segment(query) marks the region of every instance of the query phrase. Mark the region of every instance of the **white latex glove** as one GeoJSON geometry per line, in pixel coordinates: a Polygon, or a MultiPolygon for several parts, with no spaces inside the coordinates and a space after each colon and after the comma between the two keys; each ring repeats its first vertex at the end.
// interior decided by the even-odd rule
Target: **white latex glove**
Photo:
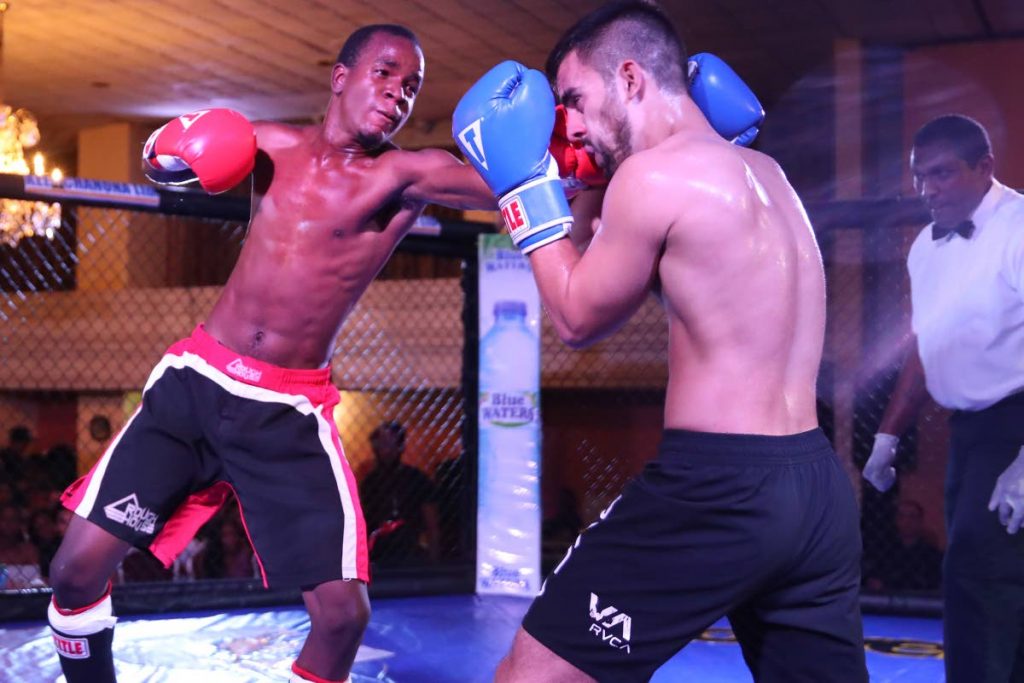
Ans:
{"type": "Polygon", "coordinates": [[[876,434],[872,451],[862,471],[862,476],[880,492],[885,492],[895,483],[896,473],[893,465],[896,455],[899,437],[884,433],[876,434]]]}
{"type": "Polygon", "coordinates": [[[998,478],[988,505],[989,511],[998,511],[999,522],[1006,527],[1007,533],[1014,534],[1019,530],[1024,522],[1024,447],[1022,447],[1017,457],[1003,472],[998,478]]]}

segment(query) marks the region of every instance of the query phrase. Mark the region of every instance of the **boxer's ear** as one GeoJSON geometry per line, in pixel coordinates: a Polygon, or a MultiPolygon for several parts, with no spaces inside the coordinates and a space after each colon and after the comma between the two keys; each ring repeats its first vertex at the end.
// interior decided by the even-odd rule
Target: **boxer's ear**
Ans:
{"type": "Polygon", "coordinates": [[[619,65],[616,75],[616,81],[621,89],[624,100],[637,99],[642,98],[645,87],[646,87],[647,75],[643,68],[634,60],[625,60],[619,65]]]}
{"type": "Polygon", "coordinates": [[[340,94],[343,90],[348,72],[348,68],[343,64],[339,62],[334,65],[331,74],[331,89],[334,94],[340,94]]]}

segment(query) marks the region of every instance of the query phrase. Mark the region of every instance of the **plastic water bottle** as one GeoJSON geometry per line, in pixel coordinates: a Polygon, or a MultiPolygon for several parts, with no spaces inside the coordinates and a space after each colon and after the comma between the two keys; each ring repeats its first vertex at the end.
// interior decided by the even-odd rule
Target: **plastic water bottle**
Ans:
{"type": "Polygon", "coordinates": [[[539,588],[539,535],[540,517],[538,480],[540,443],[539,370],[539,344],[536,336],[527,326],[525,301],[497,301],[494,308],[495,322],[480,342],[480,455],[480,501],[478,529],[480,552],[480,588],[493,592],[535,593],[539,588]]]}

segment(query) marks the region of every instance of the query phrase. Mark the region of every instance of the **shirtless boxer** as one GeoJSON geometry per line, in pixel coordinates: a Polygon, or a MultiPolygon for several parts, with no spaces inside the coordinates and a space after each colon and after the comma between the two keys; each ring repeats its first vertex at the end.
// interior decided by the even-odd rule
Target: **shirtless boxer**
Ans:
{"type": "Polygon", "coordinates": [[[52,564],[53,601],[48,615],[68,683],[105,683],[115,680],[111,649],[113,623],[108,578],[131,546],[148,548],[167,565],[233,489],[266,585],[300,586],[311,620],[310,633],[293,667],[293,681],[345,681],[369,617],[366,536],[355,480],[345,458],[331,412],[340,397],[330,382],[329,360],[342,322],[429,201],[459,208],[494,208],[493,195],[473,169],[442,150],[400,151],[389,141],[409,117],[423,80],[424,58],[415,35],[402,26],[374,25],[357,30],[343,46],[331,75],[331,94],[323,124],[299,127],[270,123],[251,124],[234,111],[213,109],[179,117],[154,133],[143,151],[148,175],[159,182],[197,181],[210,193],[229,189],[253,172],[252,218],[239,260],[205,324],[169,349],[146,383],[141,406],[90,473],[67,490],[63,503],[77,513],[52,564]]]}
{"type": "Polygon", "coordinates": [[[567,111],[566,132],[611,178],[603,196],[590,189],[575,197],[575,223],[545,149],[554,103],[543,75],[508,61],[477,82],[456,108],[453,132],[497,195],[515,242],[528,254],[543,304],[561,339],[572,347],[586,346],[611,334],[633,314],[651,291],[660,299],[668,318],[669,336],[665,431],[658,455],[581,536],[546,581],[497,671],[498,681],[647,681],[659,666],[723,615],[729,617],[755,681],[821,682],[867,681],[858,598],[860,555],[858,512],[850,481],[816,422],[815,387],[825,328],[825,284],[818,246],[800,201],[773,159],[724,140],[699,107],[688,91],[685,49],[667,18],[647,2],[617,2],[589,14],[564,35],[548,59],[548,76],[567,111]]]}

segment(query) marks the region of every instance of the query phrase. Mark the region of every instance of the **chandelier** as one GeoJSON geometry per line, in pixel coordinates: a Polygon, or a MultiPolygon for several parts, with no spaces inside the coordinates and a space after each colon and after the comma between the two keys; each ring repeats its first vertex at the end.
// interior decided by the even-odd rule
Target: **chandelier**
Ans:
{"type": "MultiPolygon", "coordinates": [[[[25,149],[35,146],[40,140],[38,124],[34,116],[28,111],[0,104],[0,173],[27,175],[31,172],[38,176],[47,175],[43,154],[36,152],[31,170],[25,156],[25,149]]],[[[0,203],[0,244],[15,245],[24,237],[41,236],[51,239],[61,224],[61,205],[37,201],[2,199],[0,203]]],[[[0,2],[0,73],[2,73],[3,39],[3,18],[10,6],[8,2],[0,2]]],[[[54,168],[50,174],[53,184],[60,184],[63,177],[59,168],[54,168]]]]}

